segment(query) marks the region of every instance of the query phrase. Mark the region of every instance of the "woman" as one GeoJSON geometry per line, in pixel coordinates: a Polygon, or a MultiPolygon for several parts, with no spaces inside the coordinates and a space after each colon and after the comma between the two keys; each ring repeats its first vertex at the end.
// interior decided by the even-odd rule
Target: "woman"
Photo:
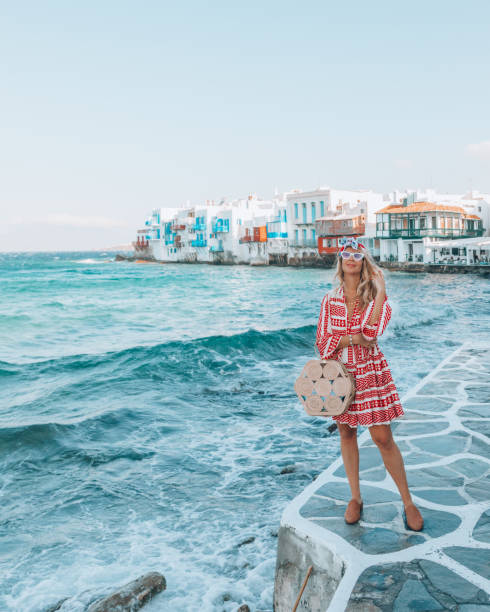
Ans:
{"type": "Polygon", "coordinates": [[[357,425],[367,426],[374,442],[379,449],[385,466],[399,489],[404,505],[403,519],[408,529],[419,531],[423,528],[423,519],[409,492],[402,455],[392,436],[390,422],[404,414],[388,364],[377,344],[377,339],[384,331],[390,319],[392,309],[388,302],[383,274],[365,247],[356,238],[344,238],[339,241],[341,248],[338,254],[337,269],[334,278],[338,278],[339,286],[328,292],[323,299],[317,328],[316,343],[322,359],[336,359],[343,362],[356,381],[356,395],[349,409],[342,414],[332,417],[337,423],[340,435],[342,456],[352,495],[344,516],[346,523],[354,523],[359,520],[363,505],[359,483],[359,452],[357,442],[357,425]]]}

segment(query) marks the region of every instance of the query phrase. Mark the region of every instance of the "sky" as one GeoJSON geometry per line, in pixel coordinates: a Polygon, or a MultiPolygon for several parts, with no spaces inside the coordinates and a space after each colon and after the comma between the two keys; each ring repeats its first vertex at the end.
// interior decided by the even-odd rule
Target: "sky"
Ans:
{"type": "Polygon", "coordinates": [[[266,199],[278,192],[327,186],[340,189],[370,189],[385,193],[395,189],[434,188],[443,193],[464,193],[471,188],[490,193],[490,4],[489,0],[355,1],[351,2],[270,0],[226,1],[86,0],[82,1],[0,1],[0,251],[96,249],[131,242],[153,208],[203,204],[206,199],[246,197],[250,192],[266,199]]]}

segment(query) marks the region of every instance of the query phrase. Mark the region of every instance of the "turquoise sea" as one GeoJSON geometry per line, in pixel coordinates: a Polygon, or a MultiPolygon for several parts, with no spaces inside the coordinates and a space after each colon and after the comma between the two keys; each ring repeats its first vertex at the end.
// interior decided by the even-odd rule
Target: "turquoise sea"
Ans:
{"type": "MultiPolygon", "coordinates": [[[[327,432],[332,420],[308,417],[297,400],[292,386],[306,360],[315,356],[313,346],[321,299],[332,284],[333,270],[284,267],[215,266],[200,264],[139,264],[115,261],[113,253],[0,254],[0,611],[40,612],[67,596],[61,611],[84,611],[87,603],[144,573],[155,570],[165,575],[168,588],[143,609],[151,611],[234,611],[244,602],[253,610],[271,610],[278,529],[283,507],[340,454],[338,434],[327,432]]],[[[475,275],[412,274],[385,271],[387,291],[394,312],[381,344],[401,396],[465,339],[477,343],[490,337],[490,282],[475,275]]]]}

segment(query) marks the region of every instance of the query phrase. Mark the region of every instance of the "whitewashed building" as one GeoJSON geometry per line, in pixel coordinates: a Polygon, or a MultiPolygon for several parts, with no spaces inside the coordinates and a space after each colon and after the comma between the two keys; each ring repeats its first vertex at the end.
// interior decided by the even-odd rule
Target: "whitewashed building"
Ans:
{"type": "Polygon", "coordinates": [[[262,200],[252,193],[248,198],[229,201],[223,201],[218,204],[211,200],[206,201],[204,205],[183,208],[155,209],[145,223],[144,236],[148,243],[148,254],[163,262],[194,262],[264,264],[269,263],[267,235],[267,224],[270,222],[280,235],[279,240],[284,240],[285,226],[285,205],[282,198],[276,197],[271,200],[262,200]],[[259,227],[264,230],[257,233],[259,227]]]}
{"type": "Polygon", "coordinates": [[[296,259],[304,257],[313,257],[318,254],[318,237],[316,233],[316,223],[317,219],[330,216],[343,215],[350,217],[358,215],[364,215],[366,219],[365,230],[367,236],[375,237],[376,211],[383,206],[385,202],[381,193],[376,193],[370,190],[340,190],[327,187],[321,187],[312,191],[304,191],[295,190],[286,194],[286,204],[288,224],[288,259],[296,259]]]}
{"type": "Polygon", "coordinates": [[[402,204],[392,204],[376,212],[377,222],[376,237],[380,239],[380,261],[415,262],[431,263],[430,257],[431,253],[427,246],[435,240],[442,240],[463,238],[478,237],[483,234],[482,220],[478,216],[468,213],[463,207],[429,202],[416,202],[410,203],[406,201],[402,204]]]}
{"type": "Polygon", "coordinates": [[[485,236],[490,236],[490,194],[482,193],[476,190],[471,190],[466,193],[447,193],[439,192],[434,189],[428,189],[422,190],[418,189],[416,190],[394,191],[389,194],[389,201],[393,203],[397,203],[401,204],[405,201],[409,204],[423,201],[438,204],[460,206],[469,214],[476,215],[482,220],[485,236]]]}

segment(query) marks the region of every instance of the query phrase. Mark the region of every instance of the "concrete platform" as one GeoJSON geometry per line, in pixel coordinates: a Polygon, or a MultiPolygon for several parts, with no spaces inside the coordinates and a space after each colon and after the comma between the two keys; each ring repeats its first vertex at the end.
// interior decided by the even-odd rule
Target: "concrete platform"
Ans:
{"type": "Polygon", "coordinates": [[[466,343],[450,355],[430,374],[401,399],[405,415],[391,424],[394,437],[403,455],[411,494],[424,518],[424,529],[420,532],[406,530],[402,518],[403,505],[397,488],[384,466],[378,448],[373,444],[368,428],[360,427],[359,434],[361,492],[364,502],[363,514],[359,523],[348,525],[343,517],[350,494],[341,456],[286,507],[282,517],[279,535],[274,596],[274,612],[291,612],[309,565],[314,567],[298,609],[314,612],[363,612],[425,610],[452,610],[464,612],[490,611],[490,351],[466,343]]]}

